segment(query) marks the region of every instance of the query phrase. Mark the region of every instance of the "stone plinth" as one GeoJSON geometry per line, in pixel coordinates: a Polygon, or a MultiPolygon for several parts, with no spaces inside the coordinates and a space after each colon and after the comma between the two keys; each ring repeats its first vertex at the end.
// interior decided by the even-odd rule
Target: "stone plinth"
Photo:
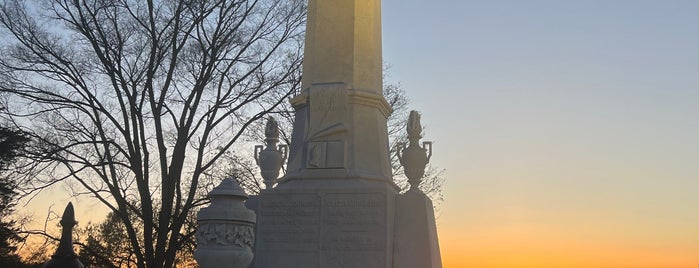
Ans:
{"type": "Polygon", "coordinates": [[[297,181],[262,192],[257,209],[258,225],[254,268],[278,267],[353,267],[382,268],[393,267],[393,243],[395,200],[396,191],[385,183],[351,180],[307,181],[297,181]]]}
{"type": "Polygon", "coordinates": [[[442,267],[433,207],[431,200],[423,192],[416,190],[411,190],[404,194],[397,197],[396,201],[395,222],[395,232],[394,267],[407,268],[438,268],[442,267]]]}

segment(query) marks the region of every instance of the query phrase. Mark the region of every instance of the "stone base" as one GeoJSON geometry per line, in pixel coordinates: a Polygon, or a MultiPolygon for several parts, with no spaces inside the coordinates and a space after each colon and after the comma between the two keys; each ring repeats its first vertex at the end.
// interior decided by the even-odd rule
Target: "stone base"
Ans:
{"type": "Polygon", "coordinates": [[[395,238],[394,267],[399,268],[441,268],[442,266],[433,207],[431,200],[423,192],[412,190],[404,194],[397,196],[396,202],[395,225],[395,238]]]}
{"type": "Polygon", "coordinates": [[[299,267],[307,268],[320,267],[348,267],[381,268],[396,267],[393,262],[395,201],[397,193],[393,186],[384,182],[355,179],[334,180],[300,180],[283,183],[276,188],[263,191],[258,200],[257,209],[258,220],[257,224],[254,267],[258,268],[299,267]]]}

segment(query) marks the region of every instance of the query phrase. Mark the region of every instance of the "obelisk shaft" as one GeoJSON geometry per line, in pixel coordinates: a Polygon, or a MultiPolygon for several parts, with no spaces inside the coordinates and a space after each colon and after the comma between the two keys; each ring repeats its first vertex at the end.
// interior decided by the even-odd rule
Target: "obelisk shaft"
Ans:
{"type": "Polygon", "coordinates": [[[381,27],[381,15],[380,0],[309,0],[302,87],[302,92],[291,101],[296,111],[286,175],[282,180],[352,178],[385,182],[392,185],[386,121],[391,109],[382,94],[381,27]]]}
{"type": "Polygon", "coordinates": [[[343,83],[352,89],[382,92],[381,16],[380,0],[309,0],[308,12],[302,86],[304,90],[308,90],[313,84],[334,83],[343,83]]]}
{"type": "Polygon", "coordinates": [[[257,208],[258,216],[255,264],[257,268],[300,267],[317,268],[336,267],[388,268],[393,267],[393,244],[396,186],[392,182],[386,121],[391,108],[382,96],[380,0],[309,0],[302,92],[290,101],[296,111],[286,173],[278,182],[276,187],[262,191],[257,208]]]}

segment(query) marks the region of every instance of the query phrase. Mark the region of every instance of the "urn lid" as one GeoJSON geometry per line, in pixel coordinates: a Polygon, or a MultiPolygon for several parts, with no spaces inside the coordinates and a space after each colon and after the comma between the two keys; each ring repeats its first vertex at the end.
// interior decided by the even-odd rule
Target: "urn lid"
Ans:
{"type": "Polygon", "coordinates": [[[279,139],[279,129],[277,121],[272,117],[270,116],[266,124],[265,131],[266,140],[268,141],[272,141],[277,142],[279,139]]]}
{"type": "Polygon", "coordinates": [[[226,178],[216,187],[208,194],[208,197],[223,196],[239,196],[243,198],[247,198],[249,196],[245,192],[240,186],[235,178],[226,178]]]}

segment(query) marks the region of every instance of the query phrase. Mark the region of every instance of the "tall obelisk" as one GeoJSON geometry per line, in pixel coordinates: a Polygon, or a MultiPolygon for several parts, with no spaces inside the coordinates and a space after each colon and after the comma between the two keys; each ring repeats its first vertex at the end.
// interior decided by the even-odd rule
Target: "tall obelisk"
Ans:
{"type": "Polygon", "coordinates": [[[381,27],[380,0],[309,0],[302,87],[301,93],[292,100],[296,114],[287,172],[282,181],[300,179],[333,179],[356,178],[392,183],[388,147],[386,119],[391,109],[382,94],[381,27]]]}
{"type": "Polygon", "coordinates": [[[259,268],[286,267],[346,267],[385,268],[394,266],[394,224],[397,190],[391,176],[386,120],[391,110],[382,93],[381,32],[380,0],[309,0],[302,87],[301,93],[290,101],[296,111],[286,175],[280,179],[276,187],[262,192],[259,198],[254,267],[259,268]]]}

